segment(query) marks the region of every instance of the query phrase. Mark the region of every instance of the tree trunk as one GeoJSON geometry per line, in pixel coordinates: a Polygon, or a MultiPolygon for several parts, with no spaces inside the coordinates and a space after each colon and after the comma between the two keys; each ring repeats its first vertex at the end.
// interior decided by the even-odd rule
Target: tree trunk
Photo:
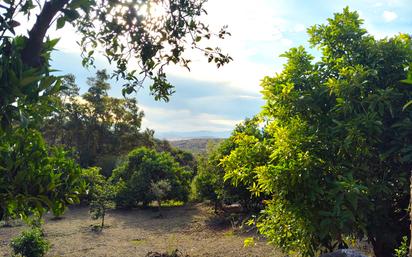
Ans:
{"type": "Polygon", "coordinates": [[[159,216],[162,217],[161,208],[161,200],[158,200],[158,206],[159,216]]]}
{"type": "Polygon", "coordinates": [[[53,0],[49,1],[46,1],[40,13],[37,17],[36,22],[32,28],[29,32],[29,37],[25,47],[22,51],[21,55],[23,63],[31,67],[35,67],[36,68],[42,65],[41,53],[43,46],[43,41],[50,26],[54,18],[58,12],[62,10],[65,5],[70,1],[68,0],[53,0]]]}
{"type": "Polygon", "coordinates": [[[102,214],[102,218],[101,229],[102,231],[104,227],[105,213],[105,208],[103,207],[102,214]]]}

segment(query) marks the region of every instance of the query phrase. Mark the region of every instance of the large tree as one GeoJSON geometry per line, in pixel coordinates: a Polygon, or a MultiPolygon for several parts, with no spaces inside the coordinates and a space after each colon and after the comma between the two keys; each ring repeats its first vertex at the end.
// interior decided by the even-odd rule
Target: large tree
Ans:
{"type": "Polygon", "coordinates": [[[0,220],[7,211],[19,214],[30,212],[35,206],[39,211],[49,209],[63,210],[66,203],[71,203],[79,185],[73,186],[62,192],[54,190],[54,185],[60,185],[59,179],[67,177],[76,181],[79,176],[78,167],[67,168],[71,162],[61,151],[57,151],[55,160],[44,145],[42,137],[37,132],[44,119],[58,106],[53,95],[61,90],[61,78],[51,75],[53,70],[49,63],[51,54],[58,41],[47,37],[47,33],[54,24],[60,29],[70,22],[76,29],[81,38],[79,43],[82,49],[83,65],[93,65],[95,50],[100,48],[102,53],[115,68],[112,76],[126,80],[123,90],[124,95],[132,92],[142,85],[143,80],[148,77],[152,80],[151,91],[155,98],[166,100],[173,92],[173,86],[167,82],[164,66],[173,63],[189,68],[190,59],[183,56],[186,49],[197,49],[205,54],[209,61],[214,61],[219,66],[228,62],[232,58],[221,53],[220,48],[199,47],[199,42],[214,36],[224,38],[227,33],[224,29],[216,33],[210,32],[208,26],[201,22],[200,17],[207,12],[204,9],[204,0],[83,0],[52,0],[44,1],[22,0],[5,0],[0,3],[0,148],[2,156],[0,166],[0,220]],[[31,24],[30,20],[35,22],[27,34],[17,35],[14,29],[24,23],[31,24]],[[14,161],[19,158],[22,160],[37,161],[27,166],[14,161]],[[27,190],[23,187],[30,185],[33,190],[27,190]],[[50,178],[43,180],[38,178],[39,173],[44,178],[50,178]],[[59,192],[58,197],[53,197],[54,192],[59,192]],[[35,169],[41,163],[47,165],[35,169]],[[67,162],[63,167],[56,165],[67,162]],[[31,150],[26,146],[33,146],[31,150]],[[137,70],[132,68],[138,66],[137,70]]]}
{"type": "Polygon", "coordinates": [[[141,124],[144,114],[137,105],[136,99],[130,98],[116,98],[108,95],[108,91],[111,87],[108,81],[108,74],[103,70],[97,72],[95,77],[88,78],[89,90],[80,96],[79,89],[76,83],[74,75],[66,75],[62,81],[62,90],[56,94],[55,102],[58,107],[55,112],[48,116],[41,129],[46,140],[50,145],[61,146],[67,149],[73,148],[77,154],[79,163],[84,168],[95,166],[101,167],[104,176],[110,176],[111,172],[122,158],[133,149],[139,146],[153,148],[160,152],[169,152],[181,165],[189,167],[195,175],[196,169],[196,160],[192,154],[173,147],[167,141],[154,138],[154,131],[150,129],[141,130],[141,124]]]}
{"type": "MultiPolygon", "coordinates": [[[[153,132],[147,131],[141,132],[141,121],[144,115],[137,105],[137,100],[130,98],[117,98],[107,95],[110,88],[108,81],[109,75],[104,70],[96,72],[96,76],[88,79],[89,90],[80,97],[79,91],[72,74],[64,77],[62,85],[64,89],[57,96],[56,102],[62,107],[50,115],[41,129],[47,141],[52,145],[59,145],[69,148],[74,148],[78,154],[80,164],[84,167],[88,167],[96,165],[101,167],[110,169],[110,163],[114,162],[120,156],[124,155],[137,146],[153,144],[152,136],[153,132]]],[[[110,170],[104,169],[103,172],[106,173],[110,170]]]]}
{"type": "Polygon", "coordinates": [[[342,13],[338,13],[325,24],[311,27],[308,31],[311,45],[320,49],[321,57],[318,61],[302,47],[294,48],[283,54],[287,61],[282,72],[273,77],[265,77],[262,83],[264,97],[266,101],[261,117],[264,122],[264,139],[242,135],[238,139],[245,147],[231,153],[223,162],[226,172],[226,177],[245,182],[256,194],[265,193],[271,196],[258,223],[259,230],[275,245],[287,251],[298,251],[304,256],[314,256],[320,251],[330,251],[338,247],[345,247],[351,238],[360,239],[366,238],[372,243],[376,257],[392,256],[396,247],[400,245],[402,237],[409,234],[409,221],[407,212],[409,201],[409,178],[412,167],[411,126],[412,111],[403,105],[412,98],[411,88],[400,81],[406,78],[405,69],[412,60],[412,46],[410,36],[402,34],[389,38],[377,40],[362,28],[362,21],[356,12],[350,12],[347,7],[342,13]],[[249,158],[255,155],[266,155],[268,162],[251,164],[249,158]]]}

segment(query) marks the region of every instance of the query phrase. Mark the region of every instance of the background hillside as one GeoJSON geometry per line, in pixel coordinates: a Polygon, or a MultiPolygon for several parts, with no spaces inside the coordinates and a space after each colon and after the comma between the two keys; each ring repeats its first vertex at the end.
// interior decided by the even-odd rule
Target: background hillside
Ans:
{"type": "Polygon", "coordinates": [[[171,145],[177,148],[188,151],[195,154],[201,153],[205,153],[207,148],[208,143],[213,144],[217,144],[224,140],[223,138],[193,138],[195,139],[174,140],[169,141],[171,145]]]}

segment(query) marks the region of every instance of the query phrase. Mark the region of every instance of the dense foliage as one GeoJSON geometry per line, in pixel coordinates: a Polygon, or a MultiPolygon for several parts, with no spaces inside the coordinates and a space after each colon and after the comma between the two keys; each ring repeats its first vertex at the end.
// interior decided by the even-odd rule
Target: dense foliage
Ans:
{"type": "Polygon", "coordinates": [[[58,148],[50,148],[46,146],[41,135],[37,130],[44,117],[53,109],[54,100],[52,96],[61,87],[57,77],[47,76],[49,68],[47,64],[50,52],[57,41],[47,41],[44,45],[42,54],[46,63],[42,68],[35,69],[25,66],[19,58],[19,51],[24,47],[25,39],[21,37],[10,38],[4,37],[0,43],[0,118],[1,122],[0,133],[0,220],[5,216],[14,217],[24,217],[33,213],[41,214],[47,210],[51,210],[56,214],[62,213],[66,205],[77,201],[79,192],[83,189],[83,184],[80,179],[80,169],[70,157],[70,154],[58,148]]]}
{"type": "Polygon", "coordinates": [[[317,61],[302,47],[292,48],[282,56],[288,58],[282,72],[273,77],[265,77],[262,83],[264,97],[266,101],[261,117],[264,137],[239,134],[236,140],[238,147],[223,160],[227,179],[244,183],[257,195],[264,193],[271,197],[266,202],[266,207],[258,223],[259,231],[268,237],[270,242],[288,252],[293,251],[305,256],[315,256],[317,252],[346,246],[348,238],[367,239],[372,243],[376,257],[392,256],[396,247],[400,245],[402,237],[409,234],[408,206],[409,200],[409,180],[411,165],[412,111],[403,108],[406,102],[412,98],[411,88],[400,81],[406,78],[405,69],[412,60],[411,36],[401,34],[392,38],[376,40],[362,28],[362,21],[356,12],[352,12],[347,9],[328,20],[327,24],[314,26],[309,29],[310,43],[321,51],[321,58],[317,61]]]}
{"type": "Polygon", "coordinates": [[[161,204],[163,200],[167,199],[168,196],[171,190],[171,186],[170,182],[166,179],[162,180],[159,180],[155,182],[152,182],[150,186],[150,191],[153,195],[155,200],[156,200],[158,205],[158,209],[160,216],[162,216],[161,211],[161,204]]]}
{"type": "Polygon", "coordinates": [[[14,254],[19,255],[23,257],[43,257],[46,253],[50,247],[50,245],[44,238],[43,232],[38,228],[33,228],[27,231],[23,231],[21,235],[12,239],[11,244],[14,254]]]}
{"type": "Polygon", "coordinates": [[[166,152],[159,152],[143,147],[134,150],[129,153],[125,162],[113,171],[111,181],[117,185],[119,189],[115,200],[118,207],[131,207],[136,206],[140,203],[146,205],[155,200],[159,200],[158,195],[154,194],[151,190],[152,183],[157,183],[162,180],[167,180],[171,187],[162,198],[164,200],[174,200],[187,201],[189,192],[190,179],[192,175],[191,171],[186,167],[180,166],[170,154],[166,152]]]}
{"type": "Polygon", "coordinates": [[[31,129],[26,129],[16,128],[12,132],[0,134],[0,167],[2,167],[2,176],[0,176],[0,218],[4,215],[24,217],[34,213],[42,214],[47,210],[52,210],[54,214],[59,215],[64,211],[67,204],[71,204],[78,201],[78,195],[84,188],[84,183],[80,178],[81,172],[80,168],[70,156],[63,150],[56,148],[48,148],[43,139],[38,131],[31,129]]]}
{"type": "Polygon", "coordinates": [[[127,98],[121,99],[108,96],[108,90],[110,90],[110,84],[106,81],[110,78],[104,70],[98,71],[95,78],[89,78],[88,83],[89,87],[88,91],[81,96],[79,94],[79,87],[76,85],[74,75],[67,75],[63,80],[62,89],[56,97],[56,101],[60,107],[59,109],[49,116],[42,129],[44,135],[49,144],[63,146],[66,148],[74,148],[78,155],[80,165],[84,167],[99,166],[103,168],[103,172],[110,175],[111,170],[115,167],[117,159],[139,145],[148,145],[153,144],[151,131],[140,132],[141,121],[144,115],[137,105],[136,100],[127,98]]]}
{"type": "Polygon", "coordinates": [[[55,102],[61,107],[48,117],[41,130],[49,144],[64,147],[68,149],[74,148],[77,154],[80,165],[85,168],[93,166],[101,167],[104,175],[109,178],[112,171],[126,154],[136,147],[143,146],[161,151],[168,151],[181,165],[188,166],[191,170],[196,171],[196,161],[192,154],[172,147],[168,142],[154,138],[154,131],[148,129],[141,131],[141,124],[144,113],[139,108],[135,99],[131,98],[117,98],[107,95],[110,88],[106,71],[97,71],[96,76],[88,79],[89,90],[80,96],[74,75],[66,75],[62,81],[62,90],[56,95],[55,102]]]}
{"type": "MultiPolygon", "coordinates": [[[[254,211],[261,209],[261,201],[264,197],[253,195],[248,189],[248,185],[245,186],[245,183],[239,183],[228,176],[225,177],[225,172],[224,168],[220,163],[222,159],[228,156],[231,152],[239,150],[238,140],[239,134],[261,137],[261,133],[257,126],[256,119],[247,119],[244,123],[238,124],[230,138],[226,139],[215,145],[210,144],[205,154],[203,155],[199,155],[198,166],[198,171],[196,176],[193,180],[192,186],[193,194],[195,199],[212,201],[215,205],[215,212],[221,204],[227,204],[240,203],[245,210],[254,211]]],[[[251,165],[256,162],[253,161],[249,164],[251,165]]]]}
{"type": "MultiPolygon", "coordinates": [[[[83,65],[93,65],[94,49],[103,49],[103,55],[116,67],[113,76],[126,80],[123,91],[125,95],[132,92],[142,85],[143,80],[147,77],[152,79],[151,91],[155,98],[166,100],[173,92],[173,86],[168,83],[163,69],[168,63],[180,64],[188,68],[190,59],[184,57],[182,53],[189,47],[198,49],[206,55],[209,61],[213,61],[219,66],[231,60],[229,56],[222,54],[219,48],[200,47],[198,43],[203,39],[209,39],[214,36],[224,38],[227,34],[224,28],[215,36],[199,18],[206,13],[204,6],[205,1],[190,0],[186,1],[111,1],[61,0],[39,1],[28,0],[16,1],[7,0],[2,2],[0,11],[0,147],[2,156],[0,170],[0,220],[5,215],[27,214],[35,209],[40,212],[50,209],[61,212],[66,204],[75,200],[82,184],[75,185],[80,176],[77,168],[61,149],[49,156],[41,136],[36,132],[46,116],[59,107],[53,95],[61,91],[61,79],[50,74],[52,70],[49,65],[50,55],[58,40],[50,40],[46,36],[54,21],[58,29],[64,27],[66,23],[71,23],[82,36],[80,43],[83,53],[83,65]],[[15,28],[31,19],[35,20],[27,35],[16,35],[15,28]],[[128,62],[139,63],[139,70],[130,70],[128,62]],[[64,192],[59,190],[67,185],[64,192]],[[28,148],[33,145],[33,152],[28,148]],[[68,184],[61,180],[68,179],[68,184]],[[31,185],[30,190],[24,187],[31,185]],[[28,164],[20,162],[20,158],[28,164]]],[[[123,103],[119,105],[130,109],[136,107],[133,102],[123,103]]],[[[104,81],[108,75],[99,74],[104,81]]],[[[113,109],[119,112],[124,110],[113,109]]]]}

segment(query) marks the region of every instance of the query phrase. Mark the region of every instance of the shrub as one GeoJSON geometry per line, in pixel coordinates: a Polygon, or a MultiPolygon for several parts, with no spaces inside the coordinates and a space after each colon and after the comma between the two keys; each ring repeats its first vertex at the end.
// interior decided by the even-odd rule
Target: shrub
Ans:
{"type": "Polygon", "coordinates": [[[116,186],[112,185],[101,173],[101,168],[93,167],[83,171],[83,175],[88,184],[88,192],[87,199],[90,204],[90,212],[92,219],[101,219],[101,224],[100,229],[102,230],[104,227],[105,215],[108,209],[114,208],[114,198],[117,190],[116,186]]]}
{"type": "MultiPolygon", "coordinates": [[[[259,138],[263,137],[260,130],[259,130],[256,117],[252,119],[247,119],[242,123],[237,125],[230,138],[223,141],[216,145],[208,145],[207,150],[205,155],[198,158],[198,171],[192,183],[192,197],[196,200],[209,200],[213,202],[215,206],[215,212],[221,203],[230,204],[237,203],[241,204],[244,209],[250,211],[257,211],[261,208],[260,204],[265,194],[261,194],[259,197],[250,192],[247,186],[232,179],[231,177],[225,176],[225,167],[221,164],[221,160],[227,158],[231,152],[237,150],[239,146],[238,138],[240,134],[252,136],[259,138]]],[[[260,153],[248,159],[250,166],[257,163],[266,161],[260,153]]],[[[253,177],[249,176],[242,178],[253,181],[253,177]]],[[[246,156],[246,153],[240,153],[239,157],[246,156]]]]}
{"type": "Polygon", "coordinates": [[[34,228],[26,231],[23,231],[21,235],[17,237],[12,240],[11,245],[13,251],[16,255],[20,255],[24,257],[40,257],[44,256],[47,251],[49,250],[50,246],[48,242],[44,238],[43,231],[39,228],[34,228]]]}
{"type": "Polygon", "coordinates": [[[127,161],[113,171],[111,180],[119,189],[115,200],[118,207],[131,207],[136,206],[141,201],[145,206],[152,201],[157,199],[156,195],[150,190],[152,184],[162,180],[167,180],[170,184],[171,188],[165,196],[163,200],[174,200],[187,201],[189,192],[189,184],[191,173],[188,169],[180,166],[169,153],[165,152],[160,153],[144,147],[136,149],[129,153],[127,161]]]}

